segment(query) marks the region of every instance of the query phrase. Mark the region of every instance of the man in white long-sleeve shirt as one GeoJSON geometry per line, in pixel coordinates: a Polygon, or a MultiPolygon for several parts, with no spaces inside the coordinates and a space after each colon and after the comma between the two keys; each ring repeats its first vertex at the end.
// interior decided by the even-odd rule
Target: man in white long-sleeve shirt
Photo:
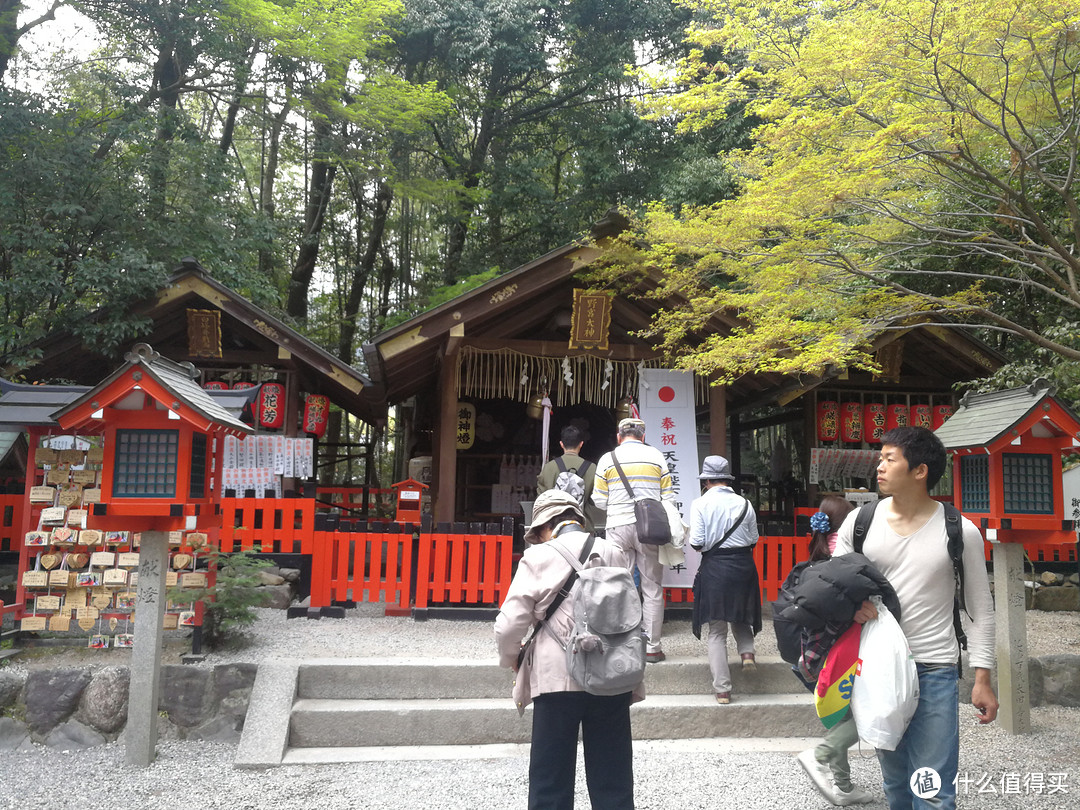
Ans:
{"type": "MultiPolygon", "coordinates": [[[[954,808],[959,746],[958,643],[953,623],[955,585],[953,565],[947,549],[947,534],[943,506],[928,495],[945,470],[946,452],[940,440],[926,428],[904,427],[887,432],[882,439],[881,456],[877,471],[879,492],[889,496],[879,504],[861,550],[891,583],[901,603],[901,624],[917,666],[920,689],[919,706],[896,751],[877,751],[890,810],[919,807],[954,808]]],[[[971,699],[979,723],[990,723],[996,718],[998,702],[989,678],[994,664],[994,616],[986,569],[983,539],[975,524],[963,519],[964,597],[971,623],[968,630],[969,663],[975,678],[971,699]]],[[[839,532],[835,555],[852,552],[856,509],[846,519],[839,532]]],[[[877,615],[868,601],[854,618],[862,623],[877,615]]]]}

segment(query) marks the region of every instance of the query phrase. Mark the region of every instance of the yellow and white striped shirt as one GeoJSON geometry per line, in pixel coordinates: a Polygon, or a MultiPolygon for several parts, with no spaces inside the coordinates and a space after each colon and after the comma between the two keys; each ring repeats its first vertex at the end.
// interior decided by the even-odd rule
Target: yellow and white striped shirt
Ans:
{"type": "Polygon", "coordinates": [[[614,450],[604,454],[597,463],[596,477],[592,495],[593,504],[607,512],[607,527],[629,525],[635,523],[633,502],[635,498],[649,497],[666,500],[674,500],[675,493],[670,473],[662,452],[636,439],[628,437],[614,450]],[[626,489],[612,460],[614,452],[634,492],[632,496],[626,489]]]}

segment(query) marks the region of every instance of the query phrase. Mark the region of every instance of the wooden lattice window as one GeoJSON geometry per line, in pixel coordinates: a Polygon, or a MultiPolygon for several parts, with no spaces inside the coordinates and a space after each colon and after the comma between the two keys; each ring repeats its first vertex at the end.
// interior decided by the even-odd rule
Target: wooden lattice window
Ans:
{"type": "Polygon", "coordinates": [[[176,479],[178,459],[179,430],[127,430],[121,429],[116,431],[116,450],[113,479],[113,498],[174,498],[176,494],[176,479]]]}
{"type": "Polygon", "coordinates": [[[1054,514],[1054,484],[1052,478],[1053,467],[1050,456],[1046,454],[1031,454],[1005,453],[1003,457],[1003,473],[1004,509],[1006,513],[1037,514],[1054,514]]]}
{"type": "Polygon", "coordinates": [[[191,466],[189,480],[189,498],[204,498],[206,494],[206,474],[207,438],[206,434],[194,433],[192,439],[191,466]]]}
{"type": "Polygon", "coordinates": [[[989,512],[990,504],[989,465],[989,457],[985,455],[965,456],[960,459],[961,490],[962,512],[989,512]]]}

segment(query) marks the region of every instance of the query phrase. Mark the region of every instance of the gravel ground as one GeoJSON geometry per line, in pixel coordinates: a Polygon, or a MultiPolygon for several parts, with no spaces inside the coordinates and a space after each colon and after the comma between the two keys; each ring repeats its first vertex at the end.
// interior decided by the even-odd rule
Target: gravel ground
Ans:
{"type": "MultiPolygon", "coordinates": [[[[378,762],[345,765],[289,766],[258,773],[232,769],[235,745],[163,741],[156,762],[148,769],[127,768],[121,743],[81,751],[63,752],[37,747],[30,751],[0,753],[0,808],[219,808],[409,808],[518,808],[525,803],[528,755],[482,760],[378,762]]],[[[976,726],[969,706],[961,706],[961,806],[975,808],[1080,808],[1080,708],[1045,707],[1032,710],[1033,733],[1018,738],[995,726],[976,726]]],[[[715,753],[692,741],[635,744],[635,786],[638,808],[739,808],[743,810],[794,810],[829,807],[813,790],[791,754],[715,753]]],[[[382,617],[379,606],[362,606],[343,620],[286,620],[281,612],[263,610],[246,648],[210,655],[201,666],[284,657],[337,657],[438,655],[485,659],[494,657],[490,624],[382,617]]],[[[1080,653],[1080,614],[1028,612],[1029,654],[1080,653]]],[[[123,664],[130,653],[56,649],[16,659],[8,664],[11,669],[91,663],[123,664]]],[[[664,648],[669,655],[704,656],[704,643],[693,638],[686,620],[666,623],[664,648]]],[[[878,795],[869,808],[884,808],[878,766],[871,750],[852,757],[853,779],[878,795]]],[[[775,654],[775,640],[767,627],[757,641],[760,655],[775,654]]],[[[589,806],[579,759],[578,807],[589,806]]]]}

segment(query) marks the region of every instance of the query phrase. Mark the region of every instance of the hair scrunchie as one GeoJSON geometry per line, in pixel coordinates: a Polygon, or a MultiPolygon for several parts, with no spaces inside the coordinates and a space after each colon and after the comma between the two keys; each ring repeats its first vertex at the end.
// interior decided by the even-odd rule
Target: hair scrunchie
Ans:
{"type": "Polygon", "coordinates": [[[831,527],[828,515],[822,511],[818,511],[810,517],[810,523],[811,529],[815,532],[828,533],[831,527]]]}

